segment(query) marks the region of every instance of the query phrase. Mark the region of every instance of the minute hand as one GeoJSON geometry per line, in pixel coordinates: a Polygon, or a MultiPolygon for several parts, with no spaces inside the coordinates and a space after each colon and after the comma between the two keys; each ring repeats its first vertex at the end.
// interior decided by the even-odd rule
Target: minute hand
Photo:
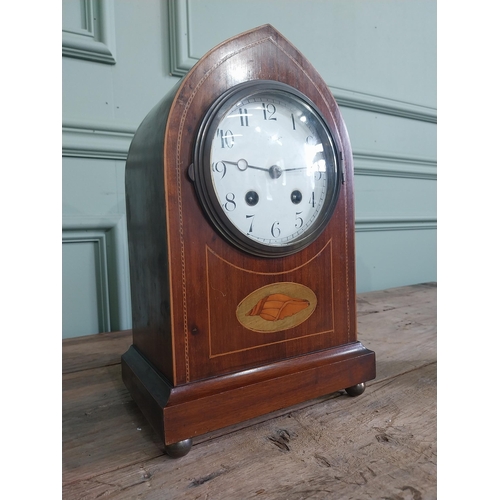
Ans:
{"type": "Polygon", "coordinates": [[[284,171],[291,171],[306,170],[309,168],[307,167],[298,167],[294,168],[288,168],[281,170],[284,171]]]}

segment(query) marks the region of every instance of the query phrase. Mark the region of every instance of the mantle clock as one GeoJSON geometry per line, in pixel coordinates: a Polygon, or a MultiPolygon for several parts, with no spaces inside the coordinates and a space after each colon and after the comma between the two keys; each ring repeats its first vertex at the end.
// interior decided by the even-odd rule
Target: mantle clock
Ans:
{"type": "Polygon", "coordinates": [[[126,192],[134,343],[122,357],[122,379],[140,408],[161,439],[163,448],[171,457],[185,456],[196,436],[339,390],[354,396],[363,393],[365,381],[375,378],[375,355],[357,340],[355,280],[353,176],[352,152],[346,127],[330,90],[306,58],[269,24],[229,39],[208,52],[140,124],[131,144],[126,165],[126,192]]]}

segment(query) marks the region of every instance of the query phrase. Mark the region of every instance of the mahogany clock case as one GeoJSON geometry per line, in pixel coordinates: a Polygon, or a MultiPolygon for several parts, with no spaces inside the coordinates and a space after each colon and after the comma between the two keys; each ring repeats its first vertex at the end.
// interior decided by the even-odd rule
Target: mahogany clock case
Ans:
{"type": "Polygon", "coordinates": [[[133,326],[133,345],[122,358],[123,380],[141,409],[167,445],[315,397],[360,384],[375,377],[375,354],[357,341],[355,293],[353,166],[349,137],[337,105],[325,82],[302,54],[271,26],[265,25],[230,39],[207,53],[163,100],[147,116],[136,132],[130,148],[126,166],[126,189],[133,326]],[[334,212],[324,230],[309,246],[291,255],[277,258],[263,258],[241,251],[221,234],[204,211],[189,173],[202,120],[215,101],[232,87],[253,80],[269,80],[282,82],[296,89],[312,101],[329,127],[338,149],[343,180],[334,212]],[[305,304],[303,309],[284,318],[248,320],[242,317],[268,297],[305,304]]]}

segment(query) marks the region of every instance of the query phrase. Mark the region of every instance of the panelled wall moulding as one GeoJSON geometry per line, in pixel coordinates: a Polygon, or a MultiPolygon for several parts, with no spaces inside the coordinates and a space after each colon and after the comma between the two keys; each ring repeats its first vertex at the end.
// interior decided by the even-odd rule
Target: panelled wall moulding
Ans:
{"type": "Polygon", "coordinates": [[[106,246],[106,238],[105,231],[99,231],[79,230],[77,231],[63,231],[62,240],[63,246],[68,244],[75,245],[89,243],[95,244],[96,250],[96,258],[95,269],[92,270],[96,278],[96,288],[99,332],[111,331],[109,290],[108,281],[108,268],[106,246]]]}
{"type": "MultiPolygon", "coordinates": [[[[408,118],[431,123],[437,123],[437,109],[369,94],[336,87],[327,82],[339,106],[408,118]]],[[[183,77],[199,59],[190,53],[189,47],[190,31],[188,5],[188,0],[170,0],[168,4],[169,10],[170,71],[172,76],[183,77]]]]}
{"type": "Polygon", "coordinates": [[[102,284],[99,291],[105,299],[102,305],[103,331],[130,329],[131,325],[129,261],[128,252],[126,220],[125,214],[115,216],[64,216],[62,223],[62,244],[71,242],[96,241],[99,245],[100,267],[95,270],[102,284]]]}
{"type": "Polygon", "coordinates": [[[422,230],[437,230],[437,222],[436,218],[406,217],[378,217],[374,218],[366,217],[356,218],[356,225],[355,229],[356,233],[360,232],[381,231],[422,230]]]}
{"type": "Polygon", "coordinates": [[[135,132],[135,127],[122,127],[115,125],[79,123],[76,121],[63,121],[62,128],[62,157],[69,157],[94,158],[121,160],[126,160],[130,144],[135,132]]]}
{"type": "Polygon", "coordinates": [[[412,179],[437,180],[437,162],[432,159],[424,157],[397,155],[386,153],[363,151],[358,150],[353,153],[355,161],[355,175],[362,175],[388,177],[408,178],[412,179]]]}
{"type": "Polygon", "coordinates": [[[62,56],[70,57],[108,64],[116,64],[116,52],[115,29],[114,0],[80,0],[81,6],[81,18],[73,20],[75,24],[79,24],[82,29],[77,29],[63,25],[62,32],[62,56]]]}

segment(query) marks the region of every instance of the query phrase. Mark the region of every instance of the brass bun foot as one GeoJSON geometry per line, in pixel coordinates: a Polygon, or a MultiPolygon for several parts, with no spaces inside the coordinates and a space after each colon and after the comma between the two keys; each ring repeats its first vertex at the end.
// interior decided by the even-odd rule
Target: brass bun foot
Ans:
{"type": "Polygon", "coordinates": [[[170,457],[175,459],[180,458],[186,455],[190,450],[192,446],[192,439],[189,438],[169,445],[166,445],[164,449],[165,453],[170,457]]]}
{"type": "Polygon", "coordinates": [[[361,395],[365,390],[365,383],[360,383],[353,386],[349,387],[345,389],[346,392],[349,396],[354,397],[361,395]]]}

